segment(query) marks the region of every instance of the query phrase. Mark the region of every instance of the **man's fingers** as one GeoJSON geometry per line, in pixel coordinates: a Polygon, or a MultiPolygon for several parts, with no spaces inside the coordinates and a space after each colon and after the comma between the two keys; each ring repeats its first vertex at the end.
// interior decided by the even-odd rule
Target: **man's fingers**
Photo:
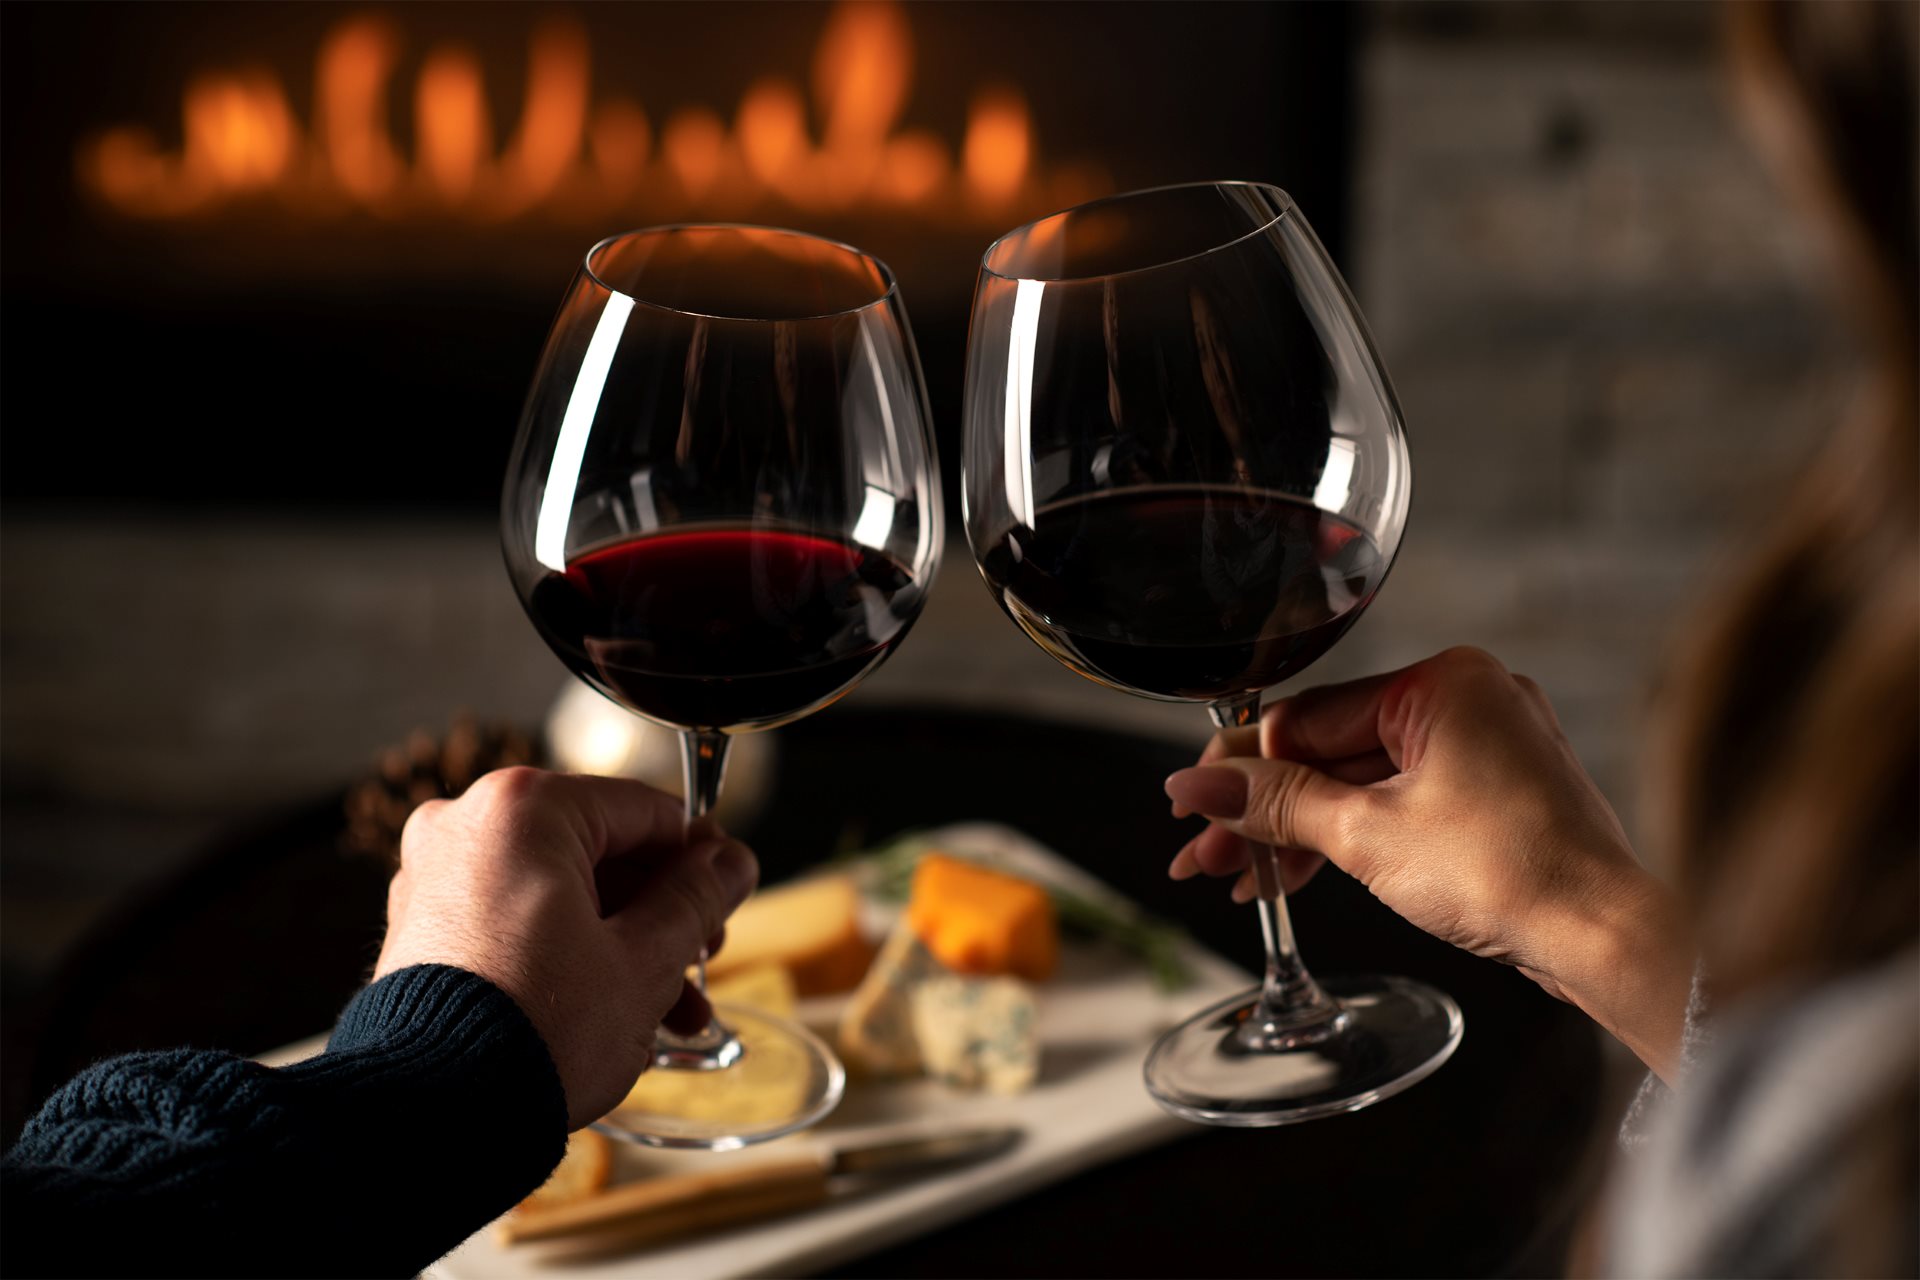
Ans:
{"type": "Polygon", "coordinates": [[[636,880],[630,900],[610,917],[633,944],[654,957],[663,956],[678,967],[692,962],[704,945],[722,930],[726,918],[752,891],[758,880],[758,864],[749,850],[737,841],[726,840],[682,848],[643,860],[645,873],[636,880]]]}
{"type": "Polygon", "coordinates": [[[683,981],[682,989],[674,1004],[662,1018],[662,1025],[674,1033],[686,1036],[696,1035],[708,1025],[712,1018],[712,1007],[705,995],[690,981],[683,981]]]}
{"type": "Polygon", "coordinates": [[[637,780],[561,774],[525,767],[513,767],[490,772],[474,783],[463,798],[511,814],[544,812],[562,815],[574,827],[582,848],[591,862],[653,846],[682,844],[685,825],[682,801],[637,780]]]}
{"type": "Polygon", "coordinates": [[[387,919],[390,926],[404,916],[412,894],[412,880],[403,866],[390,880],[387,898],[387,919]]]}
{"type": "Polygon", "coordinates": [[[1358,788],[1294,761],[1231,757],[1216,765],[1181,770],[1168,778],[1165,788],[1172,799],[1235,833],[1263,843],[1322,852],[1339,859],[1344,814],[1365,794],[1358,788]]]}
{"type": "Polygon", "coordinates": [[[400,866],[402,873],[417,856],[422,847],[431,847],[433,843],[431,833],[437,823],[442,821],[451,801],[436,798],[425,801],[414,807],[403,824],[400,841],[400,866]]]}

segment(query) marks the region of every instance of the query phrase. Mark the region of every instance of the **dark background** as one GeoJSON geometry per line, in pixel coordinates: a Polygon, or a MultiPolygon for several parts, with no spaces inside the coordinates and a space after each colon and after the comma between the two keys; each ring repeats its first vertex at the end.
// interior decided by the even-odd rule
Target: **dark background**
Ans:
{"type": "MultiPolygon", "coordinates": [[[[198,72],[253,65],[277,75],[305,126],[318,42],[357,9],[302,5],[0,6],[0,1014],[9,1121],[27,1105],[38,1019],[72,982],[74,954],[109,954],[126,922],[235,849],[234,833],[282,831],[288,814],[322,815],[383,749],[464,709],[535,730],[566,679],[521,615],[501,568],[494,522],[500,470],[547,323],[582,252],[608,232],[702,212],[641,195],[605,217],[542,210],[490,227],[457,217],[320,216],[276,200],[237,201],[204,219],[152,223],[115,214],[76,186],[75,148],[102,127],[137,122],[177,148],[182,87],[198,72]]],[[[1330,681],[1407,663],[1453,643],[1480,643],[1545,686],[1576,749],[1638,835],[1644,713],[1696,599],[1717,589],[1808,447],[1846,404],[1849,353],[1818,303],[1825,266],[1748,150],[1727,105],[1713,6],[1687,2],[1389,2],[1366,4],[911,5],[915,82],[901,120],[958,146],[970,93],[1008,83],[1028,99],[1042,174],[1092,165],[1114,189],[1226,176],[1274,181],[1292,191],[1354,285],[1407,411],[1416,474],[1412,522],[1391,586],[1310,678],[1330,681]]],[[[1145,737],[1189,753],[1205,732],[1191,710],[1133,701],[1073,679],[1005,623],[955,539],[923,620],[884,669],[816,723],[828,742],[837,716],[932,704],[1145,737]]],[[[657,128],[672,107],[704,104],[728,121],[748,81],[765,70],[806,81],[826,5],[581,6],[597,87],[638,97],[657,128]]],[[[995,211],[827,214],[764,203],[743,215],[847,237],[890,261],[901,278],[950,464],[973,265],[993,234],[1056,206],[1038,190],[995,211]]],[[[393,82],[391,133],[410,157],[411,87],[426,49],[457,38],[479,55],[498,134],[517,118],[527,35],[547,6],[389,6],[406,42],[393,82]]],[[[934,799],[894,798],[896,817],[985,815],[987,794],[1057,795],[1062,830],[1085,795],[1158,793],[1160,761],[1000,779],[988,731],[972,740],[979,763],[934,799]]],[[[1339,948],[1345,898],[1302,899],[1302,938],[1339,948]]],[[[810,831],[834,817],[822,791],[783,790],[810,831]]],[[[318,1030],[312,1005],[287,1004],[261,1038],[318,1030]]]]}
{"type": "MultiPolygon", "coordinates": [[[[266,65],[286,84],[295,115],[309,123],[313,52],[348,11],[325,5],[11,5],[3,13],[5,202],[0,287],[4,300],[4,497],[10,506],[209,511],[490,512],[531,369],[567,280],[594,240],[663,217],[644,195],[595,224],[541,209],[492,227],[429,212],[389,222],[365,213],[318,220],[259,196],[174,221],[140,222],[106,206],[75,183],[75,140],[116,124],[143,121],[178,146],[181,83],[191,68],[266,65]]],[[[917,58],[903,125],[931,129],[958,145],[971,90],[992,81],[1016,85],[1029,99],[1043,166],[1091,160],[1120,188],[1223,177],[1259,177],[1288,187],[1341,258],[1350,174],[1355,9],[1342,5],[1138,4],[1120,5],[910,5],[917,58]]],[[[636,95],[657,125],[671,106],[706,105],[728,122],[751,79],[772,71],[806,80],[827,7],[795,4],[583,6],[598,97],[615,87],[636,95]]],[[[996,233],[1055,207],[1036,192],[962,229],[872,207],[821,215],[764,200],[747,215],[852,241],[888,260],[903,283],[947,457],[955,458],[966,309],[979,254],[996,233]]],[[[551,10],[514,4],[397,8],[406,43],[390,96],[392,134],[410,152],[411,86],[425,47],[460,40],[481,56],[498,136],[518,118],[528,32],[551,10]]]]}

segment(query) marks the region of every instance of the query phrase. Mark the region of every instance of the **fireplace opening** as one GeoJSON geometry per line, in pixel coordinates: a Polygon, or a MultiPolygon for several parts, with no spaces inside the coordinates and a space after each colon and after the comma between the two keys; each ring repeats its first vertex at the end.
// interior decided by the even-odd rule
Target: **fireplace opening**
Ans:
{"type": "Polygon", "coordinates": [[[163,510],[488,511],[551,311],[590,245],[620,230],[681,220],[751,221],[805,230],[856,244],[894,269],[918,337],[950,485],[956,479],[960,378],[968,301],[981,252],[1003,231],[1092,197],[1140,186],[1227,177],[1278,182],[1298,200],[1338,258],[1345,240],[1355,18],[1343,5],[984,5],[845,0],[841,3],[605,6],[9,5],[4,11],[4,162],[9,214],[0,263],[5,300],[3,498],[13,505],[163,510]]]}

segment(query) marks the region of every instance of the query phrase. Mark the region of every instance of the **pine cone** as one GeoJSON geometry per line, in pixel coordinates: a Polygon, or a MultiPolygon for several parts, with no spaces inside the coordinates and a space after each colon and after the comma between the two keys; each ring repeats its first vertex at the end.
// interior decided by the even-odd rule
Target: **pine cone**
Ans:
{"type": "Polygon", "coordinates": [[[404,744],[382,752],[375,775],[357,784],[347,792],[345,807],[347,826],[341,844],[350,853],[379,857],[397,868],[401,831],[414,808],[430,799],[457,797],[484,773],[510,766],[540,763],[540,754],[531,738],[509,725],[483,725],[464,712],[456,717],[445,737],[438,739],[424,730],[415,729],[404,744]]]}

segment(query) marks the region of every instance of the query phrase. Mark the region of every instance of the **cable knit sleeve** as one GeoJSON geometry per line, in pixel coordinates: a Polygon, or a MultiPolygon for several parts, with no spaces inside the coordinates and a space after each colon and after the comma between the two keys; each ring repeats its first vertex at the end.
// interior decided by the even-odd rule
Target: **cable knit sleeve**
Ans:
{"type": "Polygon", "coordinates": [[[412,1275],[538,1186],[566,1148],[567,1114],[559,1078],[541,1037],[512,999],[483,978],[446,966],[418,966],[391,975],[361,991],[345,1009],[324,1055],[278,1070],[224,1052],[181,1050],[133,1054],[93,1065],[60,1089],[31,1120],[5,1161],[5,1274],[412,1275]]]}

